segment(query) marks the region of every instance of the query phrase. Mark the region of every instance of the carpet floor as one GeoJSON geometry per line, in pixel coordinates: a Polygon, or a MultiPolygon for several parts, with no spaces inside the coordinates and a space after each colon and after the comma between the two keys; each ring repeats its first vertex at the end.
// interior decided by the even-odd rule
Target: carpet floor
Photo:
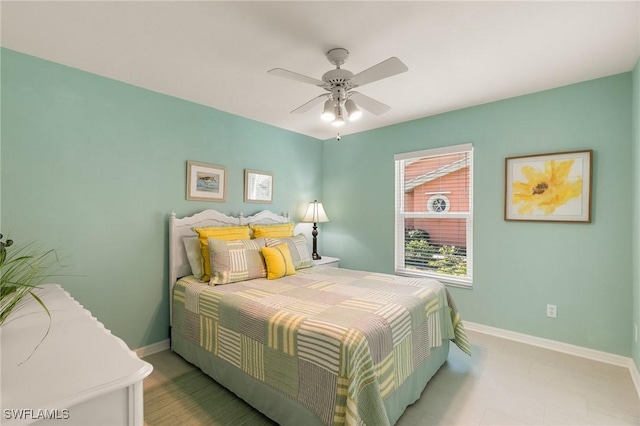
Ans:
{"type": "MultiPolygon", "coordinates": [[[[183,372],[176,376],[166,378],[160,382],[145,384],[145,402],[144,407],[145,423],[150,426],[203,425],[221,426],[234,425],[276,425],[270,420],[238,398],[232,393],[198,370],[183,372]]],[[[176,355],[167,351],[153,358],[156,363],[161,356],[167,356],[173,358],[173,362],[180,362],[176,355]]]]}

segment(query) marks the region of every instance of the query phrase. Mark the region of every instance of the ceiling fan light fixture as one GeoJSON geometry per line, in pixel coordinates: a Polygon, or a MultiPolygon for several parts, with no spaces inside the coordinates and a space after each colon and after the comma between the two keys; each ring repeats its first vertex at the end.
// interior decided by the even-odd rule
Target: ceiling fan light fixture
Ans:
{"type": "Polygon", "coordinates": [[[321,116],[322,120],[331,122],[331,121],[335,120],[336,116],[334,112],[334,103],[332,100],[328,99],[326,102],[325,100],[323,112],[321,116]]]}
{"type": "Polygon", "coordinates": [[[294,110],[290,113],[303,113],[315,107],[324,101],[323,110],[321,116],[322,120],[329,122],[335,127],[344,126],[345,120],[354,121],[362,117],[362,108],[375,115],[379,115],[388,111],[390,107],[384,104],[358,92],[351,90],[407,71],[408,67],[396,57],[391,57],[356,74],[342,68],[350,53],[344,48],[336,48],[328,51],[325,56],[336,68],[324,73],[321,79],[314,78],[281,68],[275,68],[266,72],[272,75],[316,86],[328,92],[317,96],[294,110]]]}
{"type": "Polygon", "coordinates": [[[362,115],[362,111],[360,110],[356,104],[352,99],[348,99],[345,103],[345,107],[349,121],[355,121],[359,119],[362,115]]]}
{"type": "Polygon", "coordinates": [[[335,106],[335,119],[331,122],[332,126],[336,127],[340,127],[344,125],[345,123],[340,105],[335,106]]]}

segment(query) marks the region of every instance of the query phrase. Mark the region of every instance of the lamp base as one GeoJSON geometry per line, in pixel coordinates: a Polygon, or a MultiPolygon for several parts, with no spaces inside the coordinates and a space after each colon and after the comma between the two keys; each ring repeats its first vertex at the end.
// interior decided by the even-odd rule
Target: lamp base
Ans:
{"type": "Polygon", "coordinates": [[[312,256],[313,260],[317,260],[321,259],[321,257],[317,252],[317,237],[318,233],[317,228],[317,223],[314,222],[313,225],[312,237],[313,239],[313,249],[312,256]]]}

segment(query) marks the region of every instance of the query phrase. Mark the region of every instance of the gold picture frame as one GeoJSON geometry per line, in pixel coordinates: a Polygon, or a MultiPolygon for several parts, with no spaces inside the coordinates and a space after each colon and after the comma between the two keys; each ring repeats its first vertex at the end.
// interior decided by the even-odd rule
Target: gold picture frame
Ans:
{"type": "Polygon", "coordinates": [[[192,161],[187,161],[186,194],[186,200],[203,201],[226,202],[226,168],[222,166],[192,161]]]}
{"type": "Polygon", "coordinates": [[[509,221],[577,222],[591,223],[591,201],[593,158],[593,150],[585,150],[505,158],[505,191],[504,220],[509,221]]]}
{"type": "Polygon", "coordinates": [[[260,171],[245,169],[245,178],[244,201],[250,203],[273,203],[273,174],[271,173],[260,171]]]}

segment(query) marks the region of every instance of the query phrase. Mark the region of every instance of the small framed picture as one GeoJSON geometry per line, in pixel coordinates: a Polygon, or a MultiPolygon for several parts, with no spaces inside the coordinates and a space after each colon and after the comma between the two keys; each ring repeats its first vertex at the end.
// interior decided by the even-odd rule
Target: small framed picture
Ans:
{"type": "Polygon", "coordinates": [[[270,173],[259,171],[245,169],[245,181],[244,202],[260,203],[272,203],[273,199],[273,175],[270,173]]]}
{"type": "Polygon", "coordinates": [[[209,201],[215,201],[222,202],[226,201],[226,168],[221,166],[191,161],[187,161],[187,183],[186,200],[209,201]]]}
{"type": "Polygon", "coordinates": [[[504,219],[508,221],[591,222],[591,199],[593,150],[587,150],[537,155],[533,155],[505,158],[505,200],[504,219]]]}

